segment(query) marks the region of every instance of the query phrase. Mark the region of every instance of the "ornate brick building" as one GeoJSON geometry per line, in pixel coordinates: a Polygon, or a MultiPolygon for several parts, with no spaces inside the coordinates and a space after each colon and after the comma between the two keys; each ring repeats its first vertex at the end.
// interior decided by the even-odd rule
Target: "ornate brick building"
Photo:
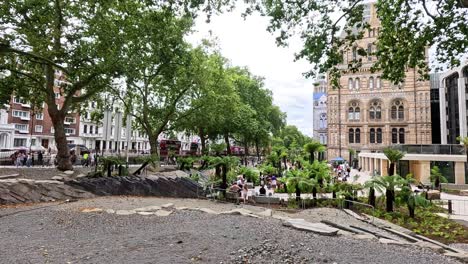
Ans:
{"type": "Polygon", "coordinates": [[[375,51],[377,36],[379,32],[380,22],[376,15],[376,9],[373,4],[368,4],[365,9],[364,16],[371,26],[365,33],[363,38],[357,42],[353,48],[343,52],[344,62],[340,67],[343,71],[340,80],[340,89],[334,89],[328,84],[328,154],[329,160],[340,156],[348,160],[356,159],[358,152],[377,152],[388,146],[396,144],[431,144],[431,137],[430,86],[429,81],[421,81],[416,69],[408,69],[404,81],[397,85],[382,79],[379,72],[371,73],[370,69],[376,58],[372,56],[361,57],[357,52],[358,46],[368,51],[375,51]],[[350,61],[362,59],[362,67],[354,73],[347,70],[347,66],[350,61]],[[354,149],[357,155],[352,157],[348,149],[354,149]]]}

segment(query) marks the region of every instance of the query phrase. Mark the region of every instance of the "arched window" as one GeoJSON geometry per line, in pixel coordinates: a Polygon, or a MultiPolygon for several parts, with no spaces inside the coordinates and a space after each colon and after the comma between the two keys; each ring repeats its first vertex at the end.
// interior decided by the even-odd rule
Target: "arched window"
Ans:
{"type": "Polygon", "coordinates": [[[353,120],[360,120],[360,112],[359,103],[354,101],[355,102],[351,102],[348,109],[348,120],[352,121],[353,120]]]}
{"type": "Polygon", "coordinates": [[[375,130],[376,129],[372,128],[370,130],[370,143],[375,143],[375,130]]]}
{"type": "Polygon", "coordinates": [[[372,120],[380,120],[382,116],[381,113],[381,102],[379,101],[372,101],[369,110],[369,118],[372,120]]]}
{"type": "Polygon", "coordinates": [[[349,78],[348,83],[348,87],[350,90],[354,89],[354,83],[352,78],[349,78]]]}
{"type": "Polygon", "coordinates": [[[372,61],[372,45],[370,42],[367,47],[367,53],[368,61],[372,61]]]}
{"type": "Polygon", "coordinates": [[[357,47],[353,47],[352,52],[352,59],[355,61],[357,61],[357,47]]]}
{"type": "Polygon", "coordinates": [[[348,111],[348,119],[350,120],[354,120],[354,108],[352,107],[350,107],[348,111]]]}
{"type": "Polygon", "coordinates": [[[360,130],[358,127],[355,131],[355,143],[360,143],[360,130]]]}
{"type": "Polygon", "coordinates": [[[381,78],[380,77],[376,77],[376,89],[379,90],[382,88],[381,78]]]}
{"type": "Polygon", "coordinates": [[[354,89],[360,89],[360,79],[358,78],[355,79],[354,89]]]}
{"type": "Polygon", "coordinates": [[[375,78],[371,77],[369,79],[369,85],[368,85],[370,90],[373,90],[374,88],[374,79],[375,78]]]}
{"type": "Polygon", "coordinates": [[[373,120],[377,117],[375,115],[376,111],[375,107],[371,106],[369,112],[369,117],[372,121],[373,120]]]}
{"type": "Polygon", "coordinates": [[[401,144],[405,144],[405,130],[404,128],[400,128],[399,131],[399,143],[401,144]]]}
{"type": "Polygon", "coordinates": [[[379,128],[377,130],[377,143],[382,143],[382,130],[383,129],[379,128]]]}
{"type": "Polygon", "coordinates": [[[400,105],[398,108],[398,118],[399,120],[403,120],[404,118],[404,109],[403,105],[400,105]]]}
{"type": "Polygon", "coordinates": [[[350,128],[352,129],[349,129],[348,139],[350,144],[354,143],[354,129],[350,128]]]}
{"type": "Polygon", "coordinates": [[[392,131],[392,144],[397,144],[398,142],[398,132],[397,128],[393,128],[392,131]]]}
{"type": "Polygon", "coordinates": [[[393,119],[397,119],[397,108],[394,104],[391,109],[391,118],[393,119]]]}

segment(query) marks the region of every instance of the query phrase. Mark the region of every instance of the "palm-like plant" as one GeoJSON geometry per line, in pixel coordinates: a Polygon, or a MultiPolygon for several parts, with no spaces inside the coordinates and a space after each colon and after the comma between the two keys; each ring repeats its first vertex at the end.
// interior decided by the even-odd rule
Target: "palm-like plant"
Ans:
{"type": "Polygon", "coordinates": [[[416,207],[421,206],[428,206],[430,203],[423,197],[419,195],[413,193],[413,192],[409,186],[409,183],[408,185],[404,185],[399,193],[398,197],[401,202],[406,204],[408,209],[409,215],[412,218],[416,217],[415,216],[415,211],[416,207]]]}
{"type": "Polygon", "coordinates": [[[378,182],[374,179],[380,178],[380,176],[376,177],[378,178],[372,178],[372,179],[365,182],[364,184],[364,188],[369,190],[368,199],[368,204],[374,207],[375,209],[376,203],[376,196],[375,194],[376,190],[380,190],[380,186],[378,182]]]}
{"type": "Polygon", "coordinates": [[[386,202],[386,211],[389,212],[393,212],[393,204],[395,200],[395,189],[396,187],[407,186],[408,182],[403,178],[400,176],[395,174],[391,176],[377,177],[373,179],[375,182],[375,189],[378,190],[383,193],[384,189],[385,190],[386,202]]]}
{"type": "Polygon", "coordinates": [[[306,144],[304,147],[305,152],[309,153],[309,161],[311,165],[314,162],[315,158],[315,153],[317,152],[324,151],[324,147],[320,142],[316,141],[312,141],[312,142],[306,144]]]}
{"type": "Polygon", "coordinates": [[[286,181],[287,189],[289,193],[295,192],[296,194],[296,201],[300,201],[300,196],[302,192],[309,192],[314,189],[313,188],[318,186],[318,182],[314,179],[310,179],[307,174],[307,172],[300,170],[291,170],[287,172],[286,181]]]}
{"type": "Polygon", "coordinates": [[[388,175],[391,176],[395,174],[395,167],[396,163],[404,157],[405,153],[395,149],[391,148],[387,148],[383,150],[383,151],[388,160],[389,160],[390,164],[388,172],[388,175]]]}
{"type": "Polygon", "coordinates": [[[438,166],[433,166],[431,169],[430,179],[432,183],[433,183],[435,188],[439,189],[439,192],[441,189],[441,183],[446,183],[448,182],[447,178],[442,175],[438,166]]]}

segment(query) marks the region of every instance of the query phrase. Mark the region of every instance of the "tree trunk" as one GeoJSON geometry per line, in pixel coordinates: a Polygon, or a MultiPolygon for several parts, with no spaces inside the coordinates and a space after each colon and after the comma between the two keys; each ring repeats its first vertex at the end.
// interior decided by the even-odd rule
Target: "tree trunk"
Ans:
{"type": "Polygon", "coordinates": [[[389,169],[388,172],[388,176],[393,176],[394,174],[394,168],[395,164],[394,163],[390,163],[389,169]]]}
{"type": "Polygon", "coordinates": [[[228,186],[227,183],[227,173],[228,171],[227,166],[228,165],[224,164],[222,166],[222,183],[221,188],[223,189],[222,192],[224,196],[225,198],[226,196],[226,190],[228,186]]]}
{"type": "Polygon", "coordinates": [[[231,150],[230,146],[229,137],[228,133],[225,133],[224,135],[225,145],[226,143],[227,155],[231,156],[229,155],[231,155],[231,150]]]}
{"type": "Polygon", "coordinates": [[[205,155],[206,153],[206,140],[205,135],[203,129],[204,128],[200,128],[199,130],[199,134],[201,146],[201,155],[205,155]]]}
{"type": "Polygon", "coordinates": [[[332,198],[335,199],[336,199],[336,192],[333,188],[332,193],[332,198]]]}
{"type": "Polygon", "coordinates": [[[256,149],[256,153],[258,161],[260,161],[259,145],[258,140],[256,140],[256,141],[255,144],[256,149]]]}
{"type": "Polygon", "coordinates": [[[313,164],[315,157],[314,156],[314,152],[310,152],[310,164],[313,164]]]}
{"type": "Polygon", "coordinates": [[[296,201],[300,201],[302,199],[300,197],[301,193],[298,183],[296,186],[296,201]]]}
{"type": "Polygon", "coordinates": [[[387,189],[386,192],[386,212],[393,212],[393,195],[392,191],[387,189]]]}
{"type": "Polygon", "coordinates": [[[439,177],[436,177],[435,180],[434,184],[436,189],[438,189],[440,192],[440,182],[439,177]]]}
{"type": "Polygon", "coordinates": [[[315,187],[312,188],[313,199],[317,199],[317,188],[315,187]]]}
{"type": "Polygon", "coordinates": [[[283,161],[285,170],[287,170],[287,161],[286,157],[283,157],[283,161]]]}
{"type": "Polygon", "coordinates": [[[54,137],[58,153],[57,154],[58,169],[62,171],[73,170],[73,166],[70,159],[70,152],[68,147],[66,135],[64,129],[65,112],[61,111],[55,111],[50,108],[49,113],[55,130],[54,137]]]}
{"type": "Polygon", "coordinates": [[[244,156],[245,162],[244,160],[245,166],[249,165],[247,163],[247,161],[249,155],[248,144],[246,139],[245,138],[244,147],[244,156]]]}
{"type": "Polygon", "coordinates": [[[411,218],[415,218],[415,207],[410,205],[409,203],[408,206],[409,215],[411,218]]]}
{"type": "Polygon", "coordinates": [[[150,136],[149,132],[148,134],[150,146],[150,151],[151,155],[157,155],[158,153],[158,137],[150,136]]]}
{"type": "Polygon", "coordinates": [[[375,196],[375,189],[371,187],[369,190],[368,204],[374,207],[375,208],[376,197],[375,196]]]}

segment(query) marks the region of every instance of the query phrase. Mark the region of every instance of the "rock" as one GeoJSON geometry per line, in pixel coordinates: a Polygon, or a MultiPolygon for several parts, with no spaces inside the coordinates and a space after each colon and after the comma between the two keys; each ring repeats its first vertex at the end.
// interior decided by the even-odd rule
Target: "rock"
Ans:
{"type": "Polygon", "coordinates": [[[144,207],[133,209],[137,212],[153,212],[161,209],[161,206],[146,206],[148,207],[144,207]]]}
{"type": "Polygon", "coordinates": [[[440,198],[440,191],[436,190],[429,190],[427,193],[428,199],[431,200],[439,200],[440,198]]]}
{"type": "Polygon", "coordinates": [[[64,179],[64,177],[58,176],[54,176],[50,179],[54,180],[63,181],[64,179]]]}
{"type": "Polygon", "coordinates": [[[198,210],[202,212],[204,212],[210,214],[217,214],[215,215],[219,214],[219,213],[211,209],[207,208],[199,208],[198,210]]]}
{"type": "Polygon", "coordinates": [[[270,209],[268,209],[264,211],[259,213],[256,213],[256,215],[261,216],[271,217],[272,215],[272,210],[270,209]]]}
{"type": "Polygon", "coordinates": [[[274,214],[273,216],[272,214],[272,218],[280,220],[285,221],[289,220],[291,218],[283,216],[274,214]]]}
{"type": "Polygon", "coordinates": [[[186,207],[175,207],[176,210],[187,210],[190,208],[186,207]]]}
{"type": "Polygon", "coordinates": [[[290,219],[283,222],[284,227],[285,226],[289,226],[299,230],[302,230],[311,232],[323,235],[332,236],[336,236],[339,230],[335,228],[329,226],[322,223],[314,223],[308,222],[303,219],[290,219]]]}
{"type": "Polygon", "coordinates": [[[105,212],[110,214],[114,214],[115,212],[115,210],[111,209],[106,209],[105,212]]]}
{"type": "Polygon", "coordinates": [[[118,215],[131,215],[136,213],[136,211],[134,210],[117,210],[116,213],[118,215]]]}
{"type": "Polygon", "coordinates": [[[80,211],[84,213],[98,212],[102,212],[104,210],[100,208],[86,208],[81,210],[80,211]]]}
{"type": "Polygon", "coordinates": [[[71,175],[75,172],[74,171],[69,170],[62,172],[67,175],[71,175]]]}
{"type": "Polygon", "coordinates": [[[79,174],[75,177],[78,178],[82,178],[87,176],[84,174],[79,174]]]}
{"type": "Polygon", "coordinates": [[[446,256],[447,256],[451,257],[456,258],[464,262],[468,262],[468,254],[466,253],[459,253],[451,252],[447,252],[443,254],[446,256]]]}
{"type": "Polygon", "coordinates": [[[156,216],[168,216],[173,212],[171,211],[163,210],[159,210],[154,213],[156,216]]]}
{"type": "Polygon", "coordinates": [[[410,245],[409,243],[404,241],[398,240],[389,239],[383,238],[379,238],[379,242],[384,244],[388,244],[403,245],[410,245]]]}
{"type": "Polygon", "coordinates": [[[150,215],[154,215],[156,213],[152,212],[137,212],[137,214],[146,216],[150,215]]]}
{"type": "Polygon", "coordinates": [[[174,204],[172,203],[168,203],[161,206],[163,208],[170,208],[174,206],[174,204]]]}

